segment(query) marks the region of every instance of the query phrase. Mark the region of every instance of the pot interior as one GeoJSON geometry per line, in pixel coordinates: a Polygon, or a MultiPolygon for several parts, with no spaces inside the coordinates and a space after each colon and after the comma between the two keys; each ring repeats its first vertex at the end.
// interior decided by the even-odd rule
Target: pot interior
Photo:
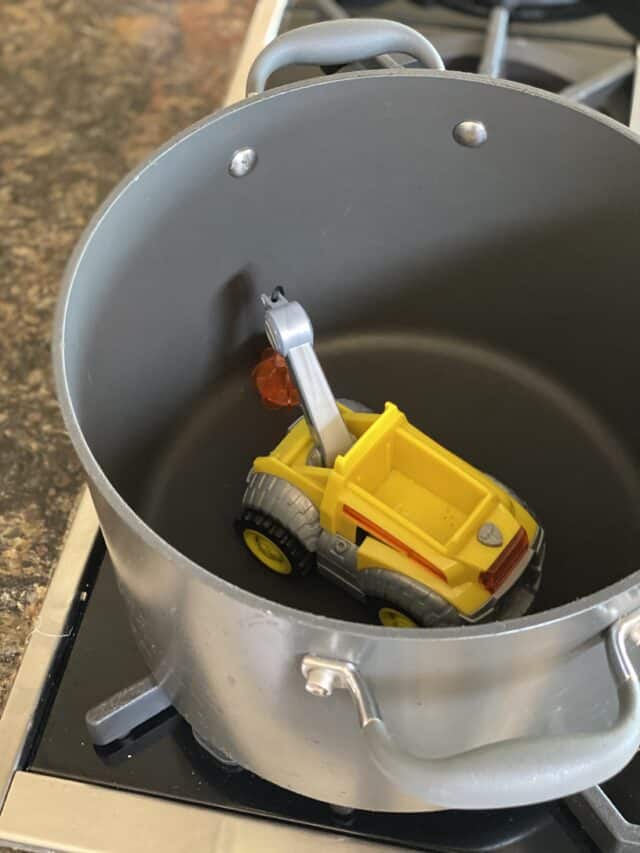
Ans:
{"type": "MultiPolygon", "coordinates": [[[[379,412],[389,397],[408,413],[414,423],[516,490],[543,521],[548,544],[542,585],[534,609],[540,610],[571,601],[631,572],[635,566],[634,538],[640,531],[640,510],[632,461],[620,448],[614,432],[606,428],[580,399],[509,358],[455,339],[382,328],[375,331],[347,334],[324,340],[318,350],[336,394],[357,399],[379,412]]],[[[262,596],[304,610],[356,621],[370,621],[366,607],[316,574],[292,578],[267,571],[253,559],[233,531],[233,521],[239,512],[249,461],[276,445],[299,410],[275,412],[262,407],[245,366],[226,375],[190,410],[158,456],[141,507],[145,519],[168,540],[201,565],[213,567],[220,577],[262,596]]]]}
{"type": "Polygon", "coordinates": [[[76,268],[67,306],[63,356],[72,408],[91,451],[117,490],[156,531],[186,555],[234,585],[299,609],[356,621],[369,621],[366,609],[317,575],[291,579],[268,572],[250,557],[233,529],[252,458],[273,448],[298,412],[266,410],[259,401],[250,373],[265,345],[258,294],[279,285],[306,306],[317,331],[317,349],[336,394],[380,409],[388,398],[399,405],[419,428],[519,492],[547,531],[547,555],[536,611],[590,594],[636,570],[640,523],[640,454],[638,384],[640,300],[637,275],[640,151],[637,142],[601,121],[545,98],[458,75],[370,72],[276,94],[201,125],[131,183],[98,224],[76,268]],[[455,144],[451,131],[458,121],[472,117],[484,120],[490,139],[474,151],[455,144]],[[232,178],[226,170],[232,151],[249,144],[258,152],[258,165],[245,179],[232,178]]]}

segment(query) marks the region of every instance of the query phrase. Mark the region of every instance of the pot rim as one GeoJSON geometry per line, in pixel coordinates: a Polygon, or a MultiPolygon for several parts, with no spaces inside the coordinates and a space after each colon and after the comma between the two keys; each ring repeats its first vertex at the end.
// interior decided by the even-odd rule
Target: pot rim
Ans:
{"type": "MultiPolygon", "coordinates": [[[[253,105],[303,89],[358,81],[363,78],[396,77],[459,80],[481,86],[491,86],[546,100],[566,109],[579,113],[623,136],[640,147],[640,137],[624,125],[582,104],[570,102],[555,94],[516,82],[486,78],[472,73],[403,68],[348,72],[296,82],[266,91],[214,112],[183,130],[157,149],[144,161],[133,168],[116,186],[93,215],[78,241],[65,267],[54,320],[52,351],[56,392],[64,421],[75,451],[88,476],[120,519],[148,545],[181,570],[191,572],[218,591],[249,607],[268,611],[277,618],[293,619],[312,628],[328,629],[372,639],[384,637],[407,641],[476,639],[508,635],[525,630],[541,629],[552,623],[566,621],[594,608],[603,610],[603,628],[621,615],[621,607],[607,607],[610,599],[640,587],[640,569],[620,580],[573,602],[509,621],[438,629],[435,635],[430,629],[394,628],[352,622],[311,613],[264,598],[226,581],[189,558],[163,538],[141,518],[116,490],[93,454],[77,419],[67,380],[65,354],[66,316],[73,290],[83,259],[102,223],[121,198],[146,170],[154,166],[180,144],[203,129],[253,105]]],[[[625,611],[633,606],[631,600],[625,611]]]]}

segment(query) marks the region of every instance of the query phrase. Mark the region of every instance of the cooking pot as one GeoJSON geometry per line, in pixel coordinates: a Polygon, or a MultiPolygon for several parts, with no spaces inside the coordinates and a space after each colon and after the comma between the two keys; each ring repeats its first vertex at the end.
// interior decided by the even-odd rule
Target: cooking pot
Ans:
{"type": "Polygon", "coordinates": [[[392,811],[513,806],[568,795],[613,775],[633,756],[640,740],[639,685],[632,663],[640,594],[640,512],[638,215],[640,211],[640,144],[631,131],[600,114],[523,85],[446,71],[429,41],[400,24],[362,20],[319,24],[287,34],[264,49],[251,70],[248,100],[209,116],[171,141],[123,181],[95,216],[69,264],[55,330],[55,370],[66,424],[84,467],[139,647],[153,675],[203,742],[277,785],[341,806],[392,811]],[[254,562],[233,531],[251,459],[275,445],[297,413],[262,408],[250,376],[265,344],[259,294],[279,285],[305,304],[316,325],[318,351],[336,393],[378,409],[391,397],[424,431],[515,489],[537,511],[547,535],[547,559],[535,612],[517,620],[449,629],[389,629],[370,624],[360,604],[313,574],[297,581],[266,571],[254,562]],[[294,61],[333,65],[388,52],[410,54],[432,69],[364,70],[263,90],[269,74],[294,61]]]}

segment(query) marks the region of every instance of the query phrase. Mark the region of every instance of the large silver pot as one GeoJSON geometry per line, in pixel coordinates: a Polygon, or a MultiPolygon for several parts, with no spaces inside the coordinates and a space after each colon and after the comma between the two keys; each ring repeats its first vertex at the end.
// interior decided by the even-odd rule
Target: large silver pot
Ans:
{"type": "MultiPolygon", "coordinates": [[[[86,471],[138,644],[151,670],[201,738],[268,780],[314,798],[350,807],[394,811],[507,806],[567,795],[613,775],[633,756],[640,739],[638,681],[626,655],[640,600],[637,554],[640,514],[638,373],[640,292],[637,282],[640,146],[635,135],[605,117],[520,85],[440,70],[396,70],[342,74],[281,87],[208,117],[166,145],[124,181],[96,215],[69,264],[55,332],[55,367],[66,424],[86,471]],[[548,555],[537,613],[511,622],[442,630],[400,630],[374,627],[316,577],[297,585],[278,584],[248,560],[232,529],[250,459],[274,445],[288,418],[260,409],[249,375],[263,345],[258,294],[280,283],[307,306],[319,331],[319,350],[337,393],[376,406],[391,396],[420,426],[511,485],[534,506],[548,533],[548,555]]],[[[439,64],[429,43],[399,25],[343,22],[291,35],[263,53],[250,78],[256,90],[277,66],[306,59],[330,65],[385,51],[408,51],[426,63],[439,64]]]]}

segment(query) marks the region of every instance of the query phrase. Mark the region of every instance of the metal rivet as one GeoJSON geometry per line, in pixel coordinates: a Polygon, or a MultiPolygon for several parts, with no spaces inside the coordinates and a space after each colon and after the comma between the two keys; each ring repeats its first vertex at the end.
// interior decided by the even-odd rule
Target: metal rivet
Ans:
{"type": "Polygon", "coordinates": [[[453,131],[453,136],[456,142],[462,146],[475,148],[483,145],[487,140],[488,134],[485,126],[482,122],[475,120],[465,120],[456,125],[453,131]]]}
{"type": "Polygon", "coordinates": [[[248,148],[243,148],[234,152],[228,167],[229,173],[234,177],[244,177],[252,171],[257,162],[257,154],[254,149],[248,148]]]}
{"type": "Polygon", "coordinates": [[[332,695],[336,674],[329,670],[316,668],[310,670],[306,676],[306,683],[305,688],[307,692],[315,696],[324,698],[332,695]]]}
{"type": "Polygon", "coordinates": [[[479,529],[477,535],[478,541],[482,544],[491,547],[500,547],[503,543],[503,538],[501,530],[494,523],[484,523],[479,529]]]}

